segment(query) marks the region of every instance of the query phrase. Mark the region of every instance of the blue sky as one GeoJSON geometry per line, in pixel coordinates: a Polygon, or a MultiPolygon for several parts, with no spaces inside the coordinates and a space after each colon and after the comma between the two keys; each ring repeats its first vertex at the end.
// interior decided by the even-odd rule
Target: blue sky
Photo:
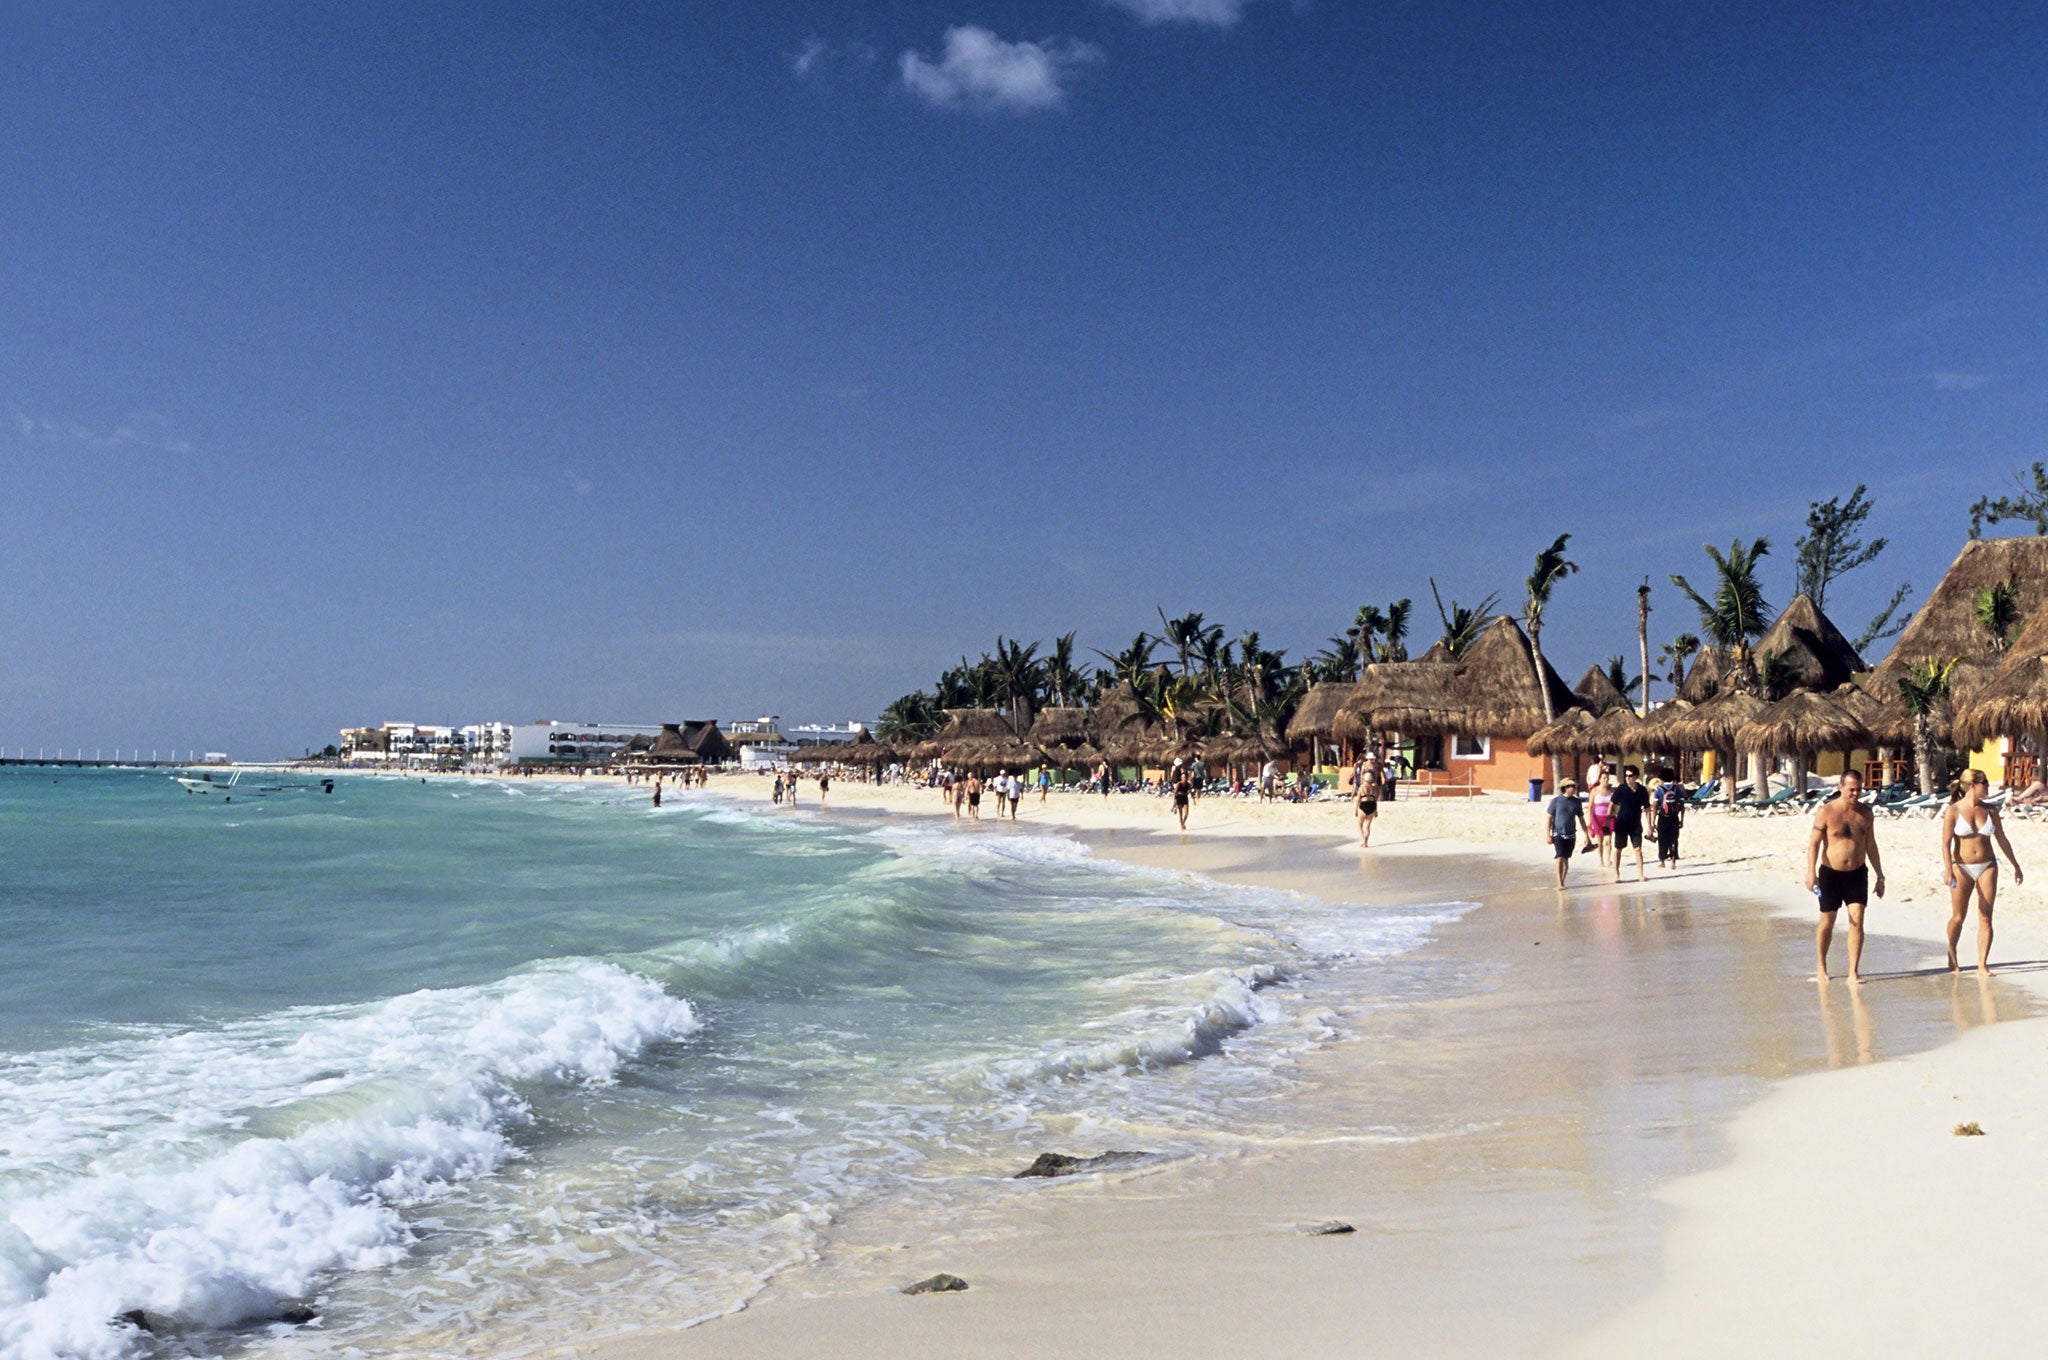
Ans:
{"type": "Polygon", "coordinates": [[[1546,639],[1564,671],[1633,646],[1635,584],[1651,576],[1659,640],[1692,623],[1664,573],[1703,571],[1702,541],[1771,536],[1773,603],[1784,603],[1805,502],[1869,483],[1891,551],[1839,588],[1838,620],[1853,634],[1901,579],[1928,588],[1963,540],[1969,503],[2044,451],[2047,19],[2037,6],[1365,3],[1330,0],[902,0],[887,4],[132,6],[23,1],[0,10],[0,471],[0,745],[225,746],[244,756],[296,751],[351,721],[865,715],[1001,632],[1115,647],[1156,616],[1195,608],[1302,656],[1370,600],[1514,593],[1537,547],[1566,530],[1584,572],[1561,587],[1546,639]]]}

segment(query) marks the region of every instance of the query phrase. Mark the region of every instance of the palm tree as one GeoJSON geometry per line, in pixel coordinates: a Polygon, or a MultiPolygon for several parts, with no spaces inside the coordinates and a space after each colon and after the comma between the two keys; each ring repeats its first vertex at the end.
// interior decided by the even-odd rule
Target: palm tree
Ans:
{"type": "Polygon", "coordinates": [[[1204,613],[1192,612],[1174,619],[1168,619],[1161,608],[1157,608],[1163,626],[1162,639],[1178,653],[1180,675],[1189,674],[1194,656],[1202,653],[1211,634],[1220,642],[1223,631],[1220,626],[1206,624],[1204,613]]]}
{"type": "Polygon", "coordinates": [[[1637,590],[1638,615],[1639,655],[1642,692],[1640,714],[1646,718],[1650,710],[1650,668],[1648,644],[1648,620],[1651,609],[1650,603],[1651,591],[1647,576],[1637,590]]]}
{"type": "Polygon", "coordinates": [[[1903,705],[1913,720],[1915,760],[1920,792],[1923,796],[1933,792],[1933,749],[1930,720],[1935,707],[1949,692],[1951,676],[1958,660],[1953,658],[1945,663],[1926,662],[1912,668],[1896,680],[1903,705]]]}
{"type": "Polygon", "coordinates": [[[1760,654],[1756,659],[1757,676],[1761,696],[1768,701],[1774,701],[1787,695],[1797,683],[1800,673],[1796,663],[1782,651],[1771,649],[1760,654]]]}
{"type": "Polygon", "coordinates": [[[1621,693],[1625,703],[1628,691],[1639,683],[1638,677],[1630,677],[1627,673],[1625,657],[1617,654],[1609,656],[1604,665],[1604,671],[1607,678],[1617,691],[1621,693]]]}
{"type": "Polygon", "coordinates": [[[933,695],[920,690],[900,697],[885,708],[878,717],[875,735],[885,743],[906,743],[925,740],[936,734],[940,725],[940,709],[933,695]]]}
{"type": "MultiPolygon", "coordinates": [[[[1541,649],[1541,634],[1544,612],[1557,584],[1577,570],[1577,565],[1563,556],[1571,534],[1560,534],[1550,546],[1538,554],[1532,571],[1526,582],[1524,621],[1530,644],[1536,685],[1542,698],[1546,725],[1556,719],[1554,699],[1547,681],[1548,668],[1541,649]]],[[[1549,760],[1552,788],[1556,787],[1562,776],[1561,758],[1554,755],[1549,760]]]]}
{"type": "Polygon", "coordinates": [[[1047,694],[1053,706],[1068,707],[1083,701],[1085,697],[1086,679],[1082,672],[1074,665],[1076,632],[1071,631],[1056,638],[1051,653],[1044,659],[1044,678],[1047,694]]]}
{"type": "Polygon", "coordinates": [[[1740,684],[1754,686],[1755,678],[1749,655],[1749,642],[1762,635],[1772,621],[1772,610],[1763,597],[1757,564],[1769,551],[1768,539],[1760,537],[1747,545],[1736,539],[1725,556],[1711,544],[1704,547],[1717,573],[1712,599],[1702,595],[1683,577],[1673,573],[1669,578],[1696,607],[1708,641],[1732,653],[1735,674],[1740,684]]]}
{"type": "Polygon", "coordinates": [[[1312,659],[1316,679],[1327,682],[1344,683],[1354,682],[1360,677],[1361,661],[1356,641],[1349,633],[1332,636],[1328,641],[1328,645],[1312,659]]]}
{"type": "Polygon", "coordinates": [[[1666,677],[1675,691],[1683,685],[1688,661],[1701,649],[1701,639],[1694,634],[1682,632],[1659,649],[1658,661],[1668,666],[1666,677]]]}
{"type": "Polygon", "coordinates": [[[1383,631],[1385,640],[1379,650],[1378,660],[1385,662],[1395,662],[1404,661],[1409,657],[1405,645],[1413,602],[1407,597],[1389,603],[1383,616],[1383,631]]]}
{"type": "Polygon", "coordinates": [[[1483,631],[1498,604],[1498,592],[1490,594],[1475,606],[1466,607],[1453,599],[1447,609],[1431,577],[1430,584],[1444,632],[1439,640],[1454,658],[1460,658],[1483,631]]]}
{"type": "Polygon", "coordinates": [[[2019,585],[2016,579],[2010,577],[2005,581],[1986,585],[1977,591],[1973,601],[1975,617],[1990,638],[1993,650],[2002,654],[2019,622],[2019,585]]]}
{"type": "Polygon", "coordinates": [[[1135,685],[1151,668],[1153,654],[1160,640],[1141,630],[1127,648],[1114,654],[1096,649],[1096,654],[1111,664],[1105,670],[1109,685],[1121,683],[1135,685]]]}
{"type": "Polygon", "coordinates": [[[991,686],[1001,697],[1013,729],[1020,738],[1028,733],[1037,699],[1043,684],[1043,666],[1035,659],[1040,643],[1034,642],[1027,647],[1017,641],[1006,639],[999,634],[994,655],[989,661],[991,686]]]}

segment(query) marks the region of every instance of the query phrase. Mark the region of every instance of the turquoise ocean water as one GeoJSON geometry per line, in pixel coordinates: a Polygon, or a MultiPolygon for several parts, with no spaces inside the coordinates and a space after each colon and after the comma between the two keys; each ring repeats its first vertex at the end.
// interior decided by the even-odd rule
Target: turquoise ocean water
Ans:
{"type": "Polygon", "coordinates": [[[0,772],[0,1357],[262,1354],[515,1354],[556,1338],[713,1316],[741,1305],[778,1271],[811,1258],[836,1213],[885,1196],[971,1196],[1045,1147],[1130,1146],[1198,1156],[1222,1133],[1283,1127],[1291,1064],[1342,1033],[1344,1013],[1433,985],[1401,959],[1457,908],[1341,907],[1099,861],[1071,840],[1024,831],[842,821],[672,793],[657,811],[642,790],[344,777],[332,795],[301,791],[220,804],[147,771],[0,772]],[[309,1327],[276,1321],[302,1303],[318,1310],[309,1327]],[[139,1308],[152,1330],[115,1321],[139,1308]]]}

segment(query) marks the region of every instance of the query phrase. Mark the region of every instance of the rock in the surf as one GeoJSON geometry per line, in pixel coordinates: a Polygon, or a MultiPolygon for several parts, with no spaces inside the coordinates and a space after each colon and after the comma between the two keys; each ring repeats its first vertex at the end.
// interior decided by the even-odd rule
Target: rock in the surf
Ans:
{"type": "Polygon", "coordinates": [[[1015,1174],[1014,1178],[1057,1178],[1117,1168],[1149,1160],[1156,1154],[1142,1151],[1112,1150],[1091,1157],[1081,1158],[1059,1153],[1042,1153],[1025,1169],[1015,1174]]]}
{"type": "Polygon", "coordinates": [[[925,1279],[903,1287],[901,1292],[907,1295],[917,1295],[931,1293],[963,1292],[969,1288],[968,1282],[962,1278],[945,1272],[941,1272],[925,1279]]]}

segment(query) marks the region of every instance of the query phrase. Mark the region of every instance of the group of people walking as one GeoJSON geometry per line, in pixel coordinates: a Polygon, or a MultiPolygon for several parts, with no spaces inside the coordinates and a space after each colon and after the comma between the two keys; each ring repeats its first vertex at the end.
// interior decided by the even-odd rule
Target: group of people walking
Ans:
{"type": "Polygon", "coordinates": [[[1554,847],[1558,887],[1564,887],[1570,860],[1580,853],[1595,853],[1613,883],[1621,881],[1624,851],[1634,851],[1637,882],[1645,878],[1643,847],[1646,831],[1656,847],[1658,867],[1676,869],[1679,858],[1679,837],[1689,803],[1688,796],[1672,771],[1658,771],[1647,784],[1639,766],[1626,765],[1614,773],[1601,761],[1596,761],[1588,777],[1588,797],[1581,802],[1577,781],[1566,779],[1549,805],[1546,832],[1554,847]]]}
{"type": "MultiPolygon", "coordinates": [[[[1848,922],[1848,981],[1860,984],[1865,912],[1873,896],[1883,898],[1886,884],[1872,807],[1862,802],[1862,777],[1853,770],[1841,775],[1838,788],[1815,812],[1809,833],[1804,884],[1816,900],[1820,917],[1815,938],[1818,981],[1829,981],[1831,946],[1838,915],[1846,910],[1848,922]]],[[[1624,766],[1618,784],[1597,765],[1591,796],[1582,801],[1576,781],[1565,780],[1547,808],[1546,834],[1553,845],[1557,886],[1564,889],[1571,859],[1596,848],[1618,882],[1624,850],[1635,850],[1638,881],[1643,878],[1642,841],[1646,816],[1655,820],[1660,865],[1677,863],[1677,833],[1687,805],[1678,781],[1667,778],[1646,789],[1637,766],[1624,766]]],[[[2005,832],[1998,806],[1989,802],[1989,778],[1973,768],[1954,781],[1939,826],[1939,861],[1950,908],[1946,931],[1948,969],[1958,972],[1961,937],[1974,908],[1977,919],[1977,968],[1989,974],[2001,853],[2017,884],[2025,877],[2005,832]]]]}

